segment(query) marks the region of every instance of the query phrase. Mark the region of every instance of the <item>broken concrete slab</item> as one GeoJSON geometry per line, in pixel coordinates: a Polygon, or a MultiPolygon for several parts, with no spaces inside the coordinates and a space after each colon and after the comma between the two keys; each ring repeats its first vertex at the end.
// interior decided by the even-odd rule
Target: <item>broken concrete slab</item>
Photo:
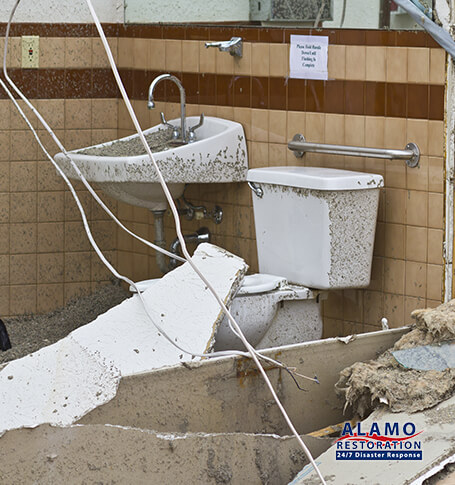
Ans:
{"type": "MultiPolygon", "coordinates": [[[[345,485],[351,484],[362,485],[401,485],[406,484],[421,485],[424,479],[437,473],[440,469],[439,465],[455,454],[455,396],[433,408],[417,413],[391,413],[386,407],[377,410],[365,420],[361,424],[363,430],[368,430],[373,423],[377,423],[379,428],[385,430],[385,423],[397,423],[400,430],[405,423],[411,423],[415,426],[416,432],[422,432],[417,436],[421,442],[422,460],[358,460],[336,460],[337,443],[315,460],[328,484],[345,485]]],[[[290,484],[294,485],[319,485],[320,481],[312,467],[307,465],[290,484]]]]}
{"type": "MultiPolygon", "coordinates": [[[[33,430],[24,429],[7,432],[0,440],[2,451],[0,455],[0,482],[11,485],[22,485],[26,483],[74,483],[77,475],[77,483],[182,484],[207,484],[224,483],[272,484],[287,483],[307,461],[295,438],[272,435],[236,433],[222,434],[184,434],[158,433],[153,431],[107,425],[76,425],[60,428],[43,425],[33,430]]],[[[315,455],[322,453],[331,444],[328,440],[306,437],[305,441],[315,455]]]]}
{"type": "MultiPolygon", "coordinates": [[[[163,366],[191,360],[193,355],[184,353],[170,344],[155,328],[146,315],[137,294],[98,317],[95,321],[75,331],[57,343],[8,364],[0,370],[0,432],[25,426],[32,427],[44,423],[66,425],[74,422],[87,412],[110,400],[114,396],[121,376],[140,374],[163,366]]],[[[221,309],[213,296],[186,262],[143,294],[149,309],[170,335],[191,352],[203,353],[210,349],[217,326],[222,317],[221,309]]],[[[247,267],[243,260],[213,245],[203,244],[196,249],[193,259],[225,302],[229,303],[239,286],[247,267]]]]}

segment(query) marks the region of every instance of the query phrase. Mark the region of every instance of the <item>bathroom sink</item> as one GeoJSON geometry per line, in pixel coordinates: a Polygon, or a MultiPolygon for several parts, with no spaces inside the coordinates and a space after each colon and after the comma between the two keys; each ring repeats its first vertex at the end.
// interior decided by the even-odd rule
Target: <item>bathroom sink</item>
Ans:
{"type": "MultiPolygon", "coordinates": [[[[248,167],[246,141],[242,125],[233,121],[212,117],[206,117],[203,125],[196,131],[197,141],[184,145],[170,142],[165,150],[153,152],[155,159],[174,198],[182,195],[185,183],[224,183],[245,181],[248,167]]],[[[94,182],[107,194],[121,201],[153,210],[164,210],[168,206],[153,165],[147,154],[127,154],[126,146],[139,137],[137,134],[122,139],[71,151],[69,155],[89,182],[94,182]]],[[[79,179],[68,160],[62,152],[55,156],[56,161],[69,178],[79,179]]],[[[145,136],[164,129],[165,125],[157,125],[144,131],[145,136]]],[[[187,126],[197,125],[199,117],[187,117],[187,126]]],[[[174,125],[180,125],[180,118],[168,122],[174,125]]]]}

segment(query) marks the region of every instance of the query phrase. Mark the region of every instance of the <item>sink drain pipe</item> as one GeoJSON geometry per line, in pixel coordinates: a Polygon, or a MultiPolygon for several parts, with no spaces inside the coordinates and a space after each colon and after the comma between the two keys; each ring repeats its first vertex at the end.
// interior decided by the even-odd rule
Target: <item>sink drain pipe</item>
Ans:
{"type": "MultiPolygon", "coordinates": [[[[155,237],[154,244],[164,249],[166,246],[164,224],[164,216],[167,210],[156,210],[152,211],[154,216],[154,223],[155,237]]],[[[156,252],[156,262],[160,271],[164,274],[168,272],[169,268],[166,260],[166,256],[160,252],[156,252]]]]}
{"type": "MultiPolygon", "coordinates": [[[[186,243],[199,244],[205,242],[210,242],[211,236],[209,229],[204,227],[198,229],[195,233],[184,235],[183,237],[186,243]]],[[[181,241],[177,237],[172,243],[170,247],[170,252],[178,255],[180,252],[181,241]]],[[[169,269],[171,270],[175,268],[178,264],[178,260],[174,258],[171,258],[169,264],[169,269]]]]}

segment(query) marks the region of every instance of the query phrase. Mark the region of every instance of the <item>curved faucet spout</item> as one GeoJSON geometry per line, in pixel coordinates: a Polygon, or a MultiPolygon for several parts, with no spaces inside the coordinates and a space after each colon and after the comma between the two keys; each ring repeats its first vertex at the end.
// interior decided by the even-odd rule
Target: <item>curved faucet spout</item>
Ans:
{"type": "Polygon", "coordinates": [[[181,82],[178,78],[173,75],[169,74],[163,74],[156,77],[149,86],[148,107],[149,109],[153,109],[155,107],[155,103],[153,95],[155,89],[158,83],[162,81],[167,80],[174,82],[177,86],[179,90],[180,94],[181,116],[181,138],[184,143],[188,142],[187,141],[186,128],[186,98],[185,91],[181,82]]]}

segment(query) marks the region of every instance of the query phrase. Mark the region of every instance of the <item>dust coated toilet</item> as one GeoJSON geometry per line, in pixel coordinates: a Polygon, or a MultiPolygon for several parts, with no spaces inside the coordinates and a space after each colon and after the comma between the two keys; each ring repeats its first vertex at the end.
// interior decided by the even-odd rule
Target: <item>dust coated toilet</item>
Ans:
{"type": "MultiPolygon", "coordinates": [[[[259,274],[245,277],[243,286],[231,304],[230,310],[251,344],[257,348],[262,348],[317,339],[322,336],[321,300],[326,294],[324,290],[367,287],[370,281],[372,258],[380,188],[383,184],[383,178],[379,175],[326,168],[306,167],[270,167],[248,170],[247,180],[253,191],[253,204],[259,267],[259,274]]],[[[225,317],[217,333],[215,349],[243,349],[243,344],[232,334],[225,317]]]]}

